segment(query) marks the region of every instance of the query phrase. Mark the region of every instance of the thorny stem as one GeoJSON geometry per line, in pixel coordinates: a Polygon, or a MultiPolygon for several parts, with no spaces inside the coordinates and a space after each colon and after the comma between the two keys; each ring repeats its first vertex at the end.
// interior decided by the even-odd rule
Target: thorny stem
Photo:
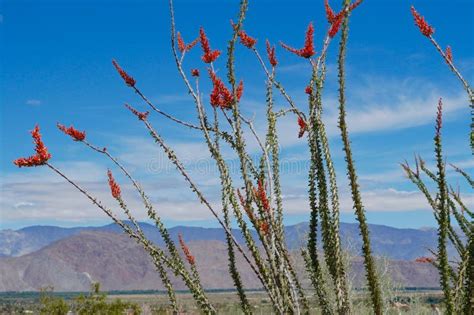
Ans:
{"type": "Polygon", "coordinates": [[[430,42],[434,45],[437,50],[446,62],[451,70],[457,77],[461,82],[468,95],[471,109],[471,122],[470,143],[472,152],[474,155],[474,92],[467,81],[463,77],[450,58],[448,58],[443,50],[434,38],[430,34],[429,38],[430,42]]]}
{"type": "MultiPolygon", "coordinates": [[[[169,1],[170,6],[171,24],[171,38],[172,48],[178,70],[181,75],[184,82],[195,101],[199,115],[203,133],[205,137],[212,155],[215,158],[220,170],[221,175],[225,177],[230,189],[231,184],[229,175],[225,165],[220,156],[214,147],[210,138],[207,128],[203,128],[206,126],[206,118],[205,118],[199,95],[194,91],[187,78],[178,59],[178,57],[175,45],[175,34],[174,13],[172,0],[169,1]]],[[[279,303],[275,300],[274,291],[278,289],[277,287],[268,287],[266,281],[263,279],[267,279],[266,270],[261,263],[260,256],[257,250],[244,221],[242,220],[240,212],[237,210],[238,206],[236,200],[231,200],[237,218],[250,250],[255,259],[255,262],[259,265],[258,269],[262,272],[262,276],[252,264],[251,267],[254,270],[274,303],[274,307],[278,310],[281,311],[279,303]]],[[[244,166],[248,161],[248,157],[245,155],[244,162],[244,166]]],[[[239,251],[243,252],[239,245],[237,244],[239,251]]],[[[239,144],[237,141],[236,145],[236,149],[238,148],[239,144]]],[[[233,193],[228,195],[233,199],[233,193]]],[[[248,262],[251,261],[246,258],[248,262]]]]}
{"type": "MultiPolygon", "coordinates": [[[[241,0],[238,22],[234,26],[233,37],[229,40],[227,52],[228,56],[227,63],[227,77],[232,89],[234,100],[232,106],[233,117],[235,130],[236,150],[240,159],[241,173],[247,196],[247,206],[250,208],[252,188],[248,174],[245,159],[246,154],[245,144],[241,127],[241,119],[239,111],[238,101],[236,95],[236,87],[234,57],[235,44],[244,19],[248,4],[248,0],[241,0]]],[[[291,300],[288,300],[288,306],[297,314],[299,314],[299,304],[295,287],[292,284],[292,280],[289,278],[288,280],[291,286],[291,300]]],[[[275,240],[273,232],[271,238],[271,255],[267,256],[271,266],[270,271],[276,270],[275,265],[276,253],[275,240]]]]}
{"type": "MultiPolygon", "coordinates": [[[[348,36],[348,30],[349,14],[344,17],[341,33],[341,38],[339,50],[339,58],[338,63],[339,71],[338,75],[339,79],[339,126],[341,133],[346,159],[348,177],[350,184],[353,202],[353,206],[356,214],[363,242],[363,250],[365,267],[374,313],[380,315],[383,313],[383,304],[379,282],[376,272],[374,260],[371,253],[369,232],[358,184],[354,161],[353,161],[346,121],[345,105],[346,101],[345,96],[345,61],[346,47],[348,36]]],[[[344,0],[344,6],[348,6],[351,0],[344,0]]]]}
{"type": "Polygon", "coordinates": [[[201,291],[196,287],[194,282],[190,277],[188,272],[182,268],[177,268],[173,261],[169,260],[161,249],[154,246],[146,239],[141,237],[132,231],[129,226],[115,216],[111,210],[102,205],[100,201],[99,201],[91,195],[84,189],[74,182],[58,169],[49,163],[45,163],[47,166],[68,182],[89,199],[118,225],[132,238],[143,245],[146,250],[149,251],[155,262],[155,264],[160,264],[160,260],[166,263],[170,269],[172,269],[175,273],[180,275],[190,290],[192,291],[195,298],[205,312],[209,314],[214,314],[216,313],[213,307],[209,302],[203,291],[201,291]]]}
{"type": "Polygon", "coordinates": [[[454,307],[452,299],[449,277],[449,266],[446,240],[450,223],[448,200],[448,193],[445,176],[445,166],[442,155],[441,124],[441,99],[438,109],[437,131],[435,138],[435,153],[438,173],[437,176],[437,180],[439,195],[437,202],[437,207],[439,215],[438,226],[438,249],[439,269],[441,285],[443,289],[447,314],[454,314],[454,307]]]}
{"type": "MultiPolygon", "coordinates": [[[[154,105],[136,86],[133,86],[134,91],[141,97],[143,101],[151,107],[154,111],[163,116],[177,123],[195,130],[203,130],[204,128],[179,119],[161,110],[154,105]]],[[[211,131],[215,132],[222,138],[232,146],[235,145],[231,135],[230,135],[224,131],[218,131],[214,128],[207,126],[205,128],[211,131]]]]}
{"type": "Polygon", "coordinates": [[[256,48],[253,49],[253,50],[264,71],[266,75],[268,80],[279,90],[282,96],[283,96],[290,106],[293,112],[299,117],[303,119],[305,119],[305,115],[298,108],[295,103],[287,93],[285,89],[283,87],[279,82],[275,80],[275,76],[274,72],[270,73],[265,64],[261,56],[256,48]]]}

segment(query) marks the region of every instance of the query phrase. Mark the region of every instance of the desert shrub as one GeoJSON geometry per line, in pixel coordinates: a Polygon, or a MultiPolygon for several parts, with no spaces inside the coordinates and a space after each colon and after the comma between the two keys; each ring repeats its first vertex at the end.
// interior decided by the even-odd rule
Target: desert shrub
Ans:
{"type": "Polygon", "coordinates": [[[39,311],[41,315],[65,315],[69,311],[70,307],[64,299],[60,297],[56,297],[52,295],[53,290],[52,286],[47,288],[40,289],[40,307],[39,311]]]}

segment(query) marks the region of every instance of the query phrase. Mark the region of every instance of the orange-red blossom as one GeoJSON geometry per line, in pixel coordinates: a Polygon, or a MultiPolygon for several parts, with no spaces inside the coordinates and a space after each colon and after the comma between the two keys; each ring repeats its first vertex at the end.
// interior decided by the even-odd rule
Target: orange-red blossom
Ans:
{"type": "Polygon", "coordinates": [[[115,180],[111,171],[109,169],[107,172],[108,177],[108,181],[112,196],[113,196],[113,198],[117,199],[121,198],[121,189],[119,185],[115,180]]]}
{"type": "Polygon", "coordinates": [[[300,129],[299,128],[298,138],[301,138],[304,134],[307,129],[307,125],[303,118],[302,119],[299,115],[298,117],[298,121],[297,122],[300,129]]]}
{"type": "Polygon", "coordinates": [[[177,34],[178,48],[181,53],[191,50],[199,41],[199,37],[198,36],[195,40],[188,44],[185,43],[179,31],[177,34]]]}
{"type": "Polygon", "coordinates": [[[16,166],[21,167],[33,167],[43,165],[51,158],[51,154],[48,151],[41,138],[40,129],[37,124],[31,132],[32,137],[35,144],[35,150],[36,154],[29,157],[24,157],[14,160],[13,162],[16,166]]]}
{"type": "Polygon", "coordinates": [[[86,136],[85,131],[80,131],[76,129],[71,125],[70,127],[65,127],[65,126],[58,123],[57,126],[59,130],[60,130],[67,135],[68,135],[76,141],[82,141],[84,140],[86,136]]]}
{"type": "Polygon", "coordinates": [[[220,51],[218,50],[211,50],[208,38],[207,37],[203,28],[201,26],[200,31],[200,35],[199,37],[202,49],[204,53],[201,58],[205,63],[211,63],[215,61],[220,55],[220,51]]]}
{"type": "MultiPolygon", "coordinates": [[[[230,90],[226,88],[222,80],[209,68],[209,73],[211,80],[213,84],[213,89],[210,96],[210,104],[215,107],[219,107],[223,109],[230,109],[234,100],[234,95],[230,90]]],[[[239,101],[242,95],[243,91],[243,83],[241,80],[238,86],[237,86],[235,98],[239,101]]]]}
{"type": "Polygon", "coordinates": [[[434,32],[434,28],[426,22],[426,21],[423,16],[420,15],[412,5],[411,7],[411,11],[415,21],[415,26],[416,24],[420,31],[424,36],[430,37],[434,32]]]}
{"type": "Polygon", "coordinates": [[[195,263],[195,258],[191,253],[188,246],[185,243],[181,234],[178,234],[179,241],[184,254],[189,264],[194,265],[195,263]]]}
{"type": "Polygon", "coordinates": [[[305,38],[305,42],[304,47],[300,49],[296,49],[285,44],[281,42],[282,47],[291,52],[301,57],[308,58],[312,57],[315,53],[313,38],[314,32],[314,28],[312,22],[310,22],[307,29],[305,38]]]}
{"type": "Polygon", "coordinates": [[[118,63],[114,60],[112,60],[112,63],[116,69],[119,74],[128,86],[133,87],[134,87],[136,83],[135,79],[125,72],[118,63]]]}

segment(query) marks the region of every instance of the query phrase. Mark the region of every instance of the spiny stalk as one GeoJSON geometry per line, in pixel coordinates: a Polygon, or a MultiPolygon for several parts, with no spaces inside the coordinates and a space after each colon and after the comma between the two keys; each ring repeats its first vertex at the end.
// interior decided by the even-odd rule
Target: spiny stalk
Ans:
{"type": "MultiPolygon", "coordinates": [[[[354,161],[353,162],[352,154],[346,121],[345,102],[346,104],[345,93],[345,58],[348,35],[349,15],[347,15],[343,21],[341,32],[341,39],[339,49],[338,67],[339,89],[339,126],[343,143],[343,149],[345,153],[347,168],[347,173],[350,184],[354,209],[359,223],[359,227],[363,242],[362,251],[363,251],[365,270],[370,292],[373,310],[376,315],[381,315],[383,312],[383,304],[379,282],[376,272],[374,260],[372,256],[370,244],[369,231],[365,216],[365,213],[359,189],[354,161]]],[[[350,0],[344,0],[344,7],[350,4],[350,0]]]]}

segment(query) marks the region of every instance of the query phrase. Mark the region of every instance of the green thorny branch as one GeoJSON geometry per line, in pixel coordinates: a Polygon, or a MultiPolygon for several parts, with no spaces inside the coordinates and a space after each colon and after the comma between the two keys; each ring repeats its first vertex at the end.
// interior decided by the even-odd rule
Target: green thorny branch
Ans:
{"type": "MultiPolygon", "coordinates": [[[[346,314],[350,313],[350,304],[347,287],[346,276],[342,259],[342,254],[340,245],[339,228],[339,204],[335,170],[333,165],[324,124],[322,120],[322,92],[325,75],[324,55],[322,55],[319,64],[322,65],[321,74],[318,76],[318,69],[313,66],[313,74],[310,84],[311,88],[309,97],[310,117],[309,123],[308,138],[311,154],[311,165],[309,177],[310,199],[310,207],[312,212],[317,212],[321,219],[322,237],[325,260],[334,283],[336,291],[337,310],[339,314],[346,314]],[[329,196],[326,174],[326,168],[328,173],[331,198],[331,202],[332,212],[330,209],[328,200],[329,196]],[[316,188],[319,193],[319,203],[315,202],[316,194],[316,188]]],[[[310,239],[308,245],[308,249],[311,255],[317,248],[315,239],[317,231],[317,223],[314,217],[316,214],[311,213],[312,221],[310,228],[310,239]]],[[[317,273],[319,263],[316,256],[311,256],[313,263],[313,268],[317,273]]]]}
{"type": "MultiPolygon", "coordinates": [[[[355,164],[353,160],[349,137],[346,122],[346,113],[345,106],[346,102],[345,95],[345,64],[346,46],[348,37],[349,21],[349,14],[344,19],[341,31],[341,38],[339,50],[338,68],[339,88],[339,126],[343,143],[343,148],[347,165],[347,173],[350,184],[353,203],[353,207],[355,211],[359,225],[360,233],[362,237],[363,244],[362,248],[367,279],[370,292],[373,309],[376,315],[381,315],[383,312],[383,300],[375,265],[370,246],[369,229],[366,221],[365,212],[363,205],[356,174],[355,164]]],[[[344,5],[346,6],[351,2],[348,0],[344,0],[344,5]]]]}
{"type": "MultiPolygon", "coordinates": [[[[212,314],[216,311],[210,303],[201,287],[200,283],[196,283],[196,279],[181,265],[177,264],[175,259],[168,257],[163,250],[155,246],[154,244],[144,237],[140,230],[134,231],[131,227],[121,220],[108,208],[103,205],[99,200],[73,181],[62,172],[51,164],[46,162],[47,166],[67,181],[90,200],[116,223],[131,238],[135,239],[138,243],[142,245],[152,258],[155,265],[160,273],[164,270],[161,264],[164,264],[183,280],[190,290],[194,298],[198,303],[203,311],[208,314],[212,314]]],[[[118,201],[122,207],[126,207],[124,203],[118,199],[118,201]]],[[[174,294],[169,294],[169,298],[171,299],[174,294]]],[[[177,306],[173,306],[175,313],[177,306]]],[[[167,274],[163,277],[167,280],[167,274]]],[[[166,285],[170,286],[170,284],[163,283],[166,285]]]]}
{"type": "Polygon", "coordinates": [[[436,134],[434,140],[437,171],[438,198],[437,202],[438,216],[438,266],[440,277],[441,286],[444,293],[446,309],[447,314],[454,314],[454,305],[452,299],[449,276],[449,264],[447,250],[447,237],[450,224],[450,220],[448,200],[448,190],[445,175],[445,167],[443,159],[442,150],[441,124],[442,118],[442,104],[440,99],[438,107],[438,113],[436,127],[436,134]]]}
{"type": "Polygon", "coordinates": [[[470,141],[471,151],[474,155],[474,91],[467,80],[463,76],[456,66],[453,59],[451,48],[448,46],[445,52],[433,36],[435,29],[424,20],[415,9],[412,5],[411,9],[413,14],[415,18],[415,23],[420,29],[421,33],[429,39],[432,45],[433,45],[444,60],[453,74],[458,78],[467,94],[469,99],[471,115],[470,134],[470,141]]]}
{"type": "MultiPolygon", "coordinates": [[[[233,280],[234,285],[237,290],[240,301],[242,311],[246,314],[251,314],[251,307],[246,296],[245,292],[240,275],[237,269],[235,258],[235,254],[232,241],[230,235],[226,235],[226,239],[228,248],[229,268],[229,272],[233,280]]],[[[231,229],[231,219],[229,211],[229,200],[228,189],[225,189],[226,182],[225,178],[221,176],[221,181],[222,191],[221,193],[224,218],[224,222],[229,229],[231,229]]],[[[219,129],[217,108],[214,108],[214,126],[216,130],[215,141],[215,148],[219,151],[219,138],[218,131],[219,129]]]]}
{"type": "MultiPolygon", "coordinates": [[[[174,45],[174,36],[175,36],[172,4],[170,1],[170,5],[172,16],[172,39],[173,51],[179,71],[190,93],[193,97],[195,102],[202,131],[212,156],[215,160],[219,169],[221,176],[221,180],[224,182],[223,189],[228,197],[234,211],[239,226],[243,234],[248,247],[256,264],[257,269],[254,269],[273,302],[276,310],[281,312],[288,307],[295,307],[294,298],[292,301],[290,297],[282,296],[283,287],[277,285],[275,267],[271,260],[272,256],[269,251],[267,242],[262,241],[267,254],[267,258],[270,262],[270,270],[265,266],[258,250],[240,210],[237,202],[233,193],[234,189],[228,168],[221,155],[220,151],[216,148],[211,140],[207,126],[207,119],[198,90],[195,92],[188,80],[183,70],[174,45]]],[[[248,164],[250,160],[244,150],[240,149],[238,141],[235,141],[236,145],[234,148],[238,151],[244,165],[248,164]]],[[[234,133],[236,133],[236,125],[231,123],[234,133]]],[[[251,192],[251,186],[249,185],[248,191],[251,192]]],[[[246,196],[252,196],[249,192],[246,196]]],[[[285,275],[290,274],[287,271],[285,275]]]]}
{"type": "MultiPolygon", "coordinates": [[[[438,224],[438,249],[434,265],[438,268],[440,275],[440,283],[443,290],[447,314],[474,314],[474,306],[472,285],[473,281],[472,265],[474,254],[474,249],[472,245],[472,240],[474,233],[474,222],[472,213],[462,201],[459,193],[448,187],[446,179],[446,165],[443,159],[442,136],[441,132],[442,124],[442,103],[440,98],[438,105],[436,124],[436,132],[434,140],[437,173],[430,171],[423,160],[419,157],[415,157],[416,167],[413,171],[407,163],[401,165],[408,177],[418,188],[423,193],[434,212],[434,216],[438,224]],[[456,249],[460,260],[457,264],[457,270],[449,261],[447,250],[447,242],[448,238],[456,249]],[[437,185],[436,197],[432,197],[426,185],[421,177],[420,170],[437,185]],[[451,213],[461,229],[456,229],[452,226],[450,218],[451,213]],[[468,239],[464,244],[462,239],[468,239]]],[[[455,171],[461,174],[472,187],[472,181],[469,175],[458,167],[452,165],[455,171]]]]}

